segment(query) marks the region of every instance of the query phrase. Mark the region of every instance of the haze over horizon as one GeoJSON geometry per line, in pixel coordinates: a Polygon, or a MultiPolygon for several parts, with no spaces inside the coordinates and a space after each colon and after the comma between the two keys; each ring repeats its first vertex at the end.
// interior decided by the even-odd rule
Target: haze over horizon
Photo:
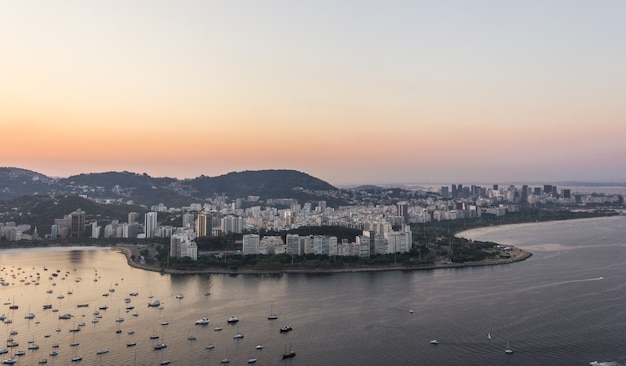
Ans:
{"type": "Polygon", "coordinates": [[[0,3],[0,31],[3,56],[0,60],[0,166],[18,167],[60,177],[93,172],[124,171],[179,178],[222,175],[233,171],[294,168],[335,185],[428,182],[550,182],[561,181],[626,182],[626,47],[626,2],[540,1],[465,1],[270,2],[142,1],[72,2],[17,1],[0,3]]]}

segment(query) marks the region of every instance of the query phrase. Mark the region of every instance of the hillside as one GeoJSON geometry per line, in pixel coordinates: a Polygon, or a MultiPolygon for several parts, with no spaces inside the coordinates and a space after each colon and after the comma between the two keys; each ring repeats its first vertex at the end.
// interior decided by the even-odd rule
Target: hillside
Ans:
{"type": "Polygon", "coordinates": [[[328,183],[304,173],[293,170],[270,170],[235,172],[215,177],[200,176],[196,178],[182,180],[166,177],[155,178],[148,175],[129,172],[110,172],[81,174],[65,178],[49,178],[42,174],[18,168],[0,168],[0,200],[9,200],[25,195],[32,195],[36,194],[45,196],[78,195],[145,206],[146,208],[161,203],[169,207],[183,207],[195,202],[201,202],[221,194],[231,199],[257,196],[262,200],[270,198],[293,198],[300,202],[326,200],[330,204],[346,204],[331,193],[339,190],[328,183]]]}
{"type": "Polygon", "coordinates": [[[96,220],[99,222],[109,222],[115,218],[123,222],[127,221],[128,213],[132,211],[144,213],[145,209],[137,206],[127,205],[107,205],[99,204],[91,200],[76,196],[71,196],[67,195],[54,197],[34,195],[32,196],[24,196],[8,201],[0,201],[0,221],[5,222],[14,222],[18,224],[29,224],[37,228],[40,235],[49,234],[51,226],[54,222],[54,219],[60,219],[79,208],[86,213],[86,221],[96,220]]]}
{"type": "Polygon", "coordinates": [[[55,181],[42,174],[25,169],[9,167],[0,167],[0,200],[5,200],[15,198],[22,195],[45,194],[55,189],[55,181]]]}

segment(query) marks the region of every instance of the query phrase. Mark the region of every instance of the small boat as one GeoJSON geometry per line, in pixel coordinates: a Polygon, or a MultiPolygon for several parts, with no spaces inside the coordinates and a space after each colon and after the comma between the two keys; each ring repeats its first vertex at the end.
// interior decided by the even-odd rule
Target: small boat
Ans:
{"type": "Polygon", "coordinates": [[[154,347],[155,351],[156,350],[162,349],[167,347],[168,346],[164,343],[157,343],[154,347]]]}
{"type": "Polygon", "coordinates": [[[151,335],[150,338],[152,340],[157,339],[160,337],[157,335],[151,335]]]}
{"type": "Polygon", "coordinates": [[[179,299],[183,299],[184,297],[185,296],[181,293],[180,293],[176,295],[176,298],[179,299]]]}
{"type": "Polygon", "coordinates": [[[106,305],[102,305],[104,306],[101,306],[100,305],[99,310],[107,310],[108,308],[108,306],[106,305]]]}
{"type": "Polygon", "coordinates": [[[132,292],[128,295],[133,296],[138,296],[138,292],[132,292]]]}
{"type": "Polygon", "coordinates": [[[216,328],[215,326],[214,331],[219,331],[223,330],[223,327],[219,326],[217,327],[216,328]]]}
{"type": "Polygon", "coordinates": [[[83,357],[81,356],[76,356],[72,358],[71,361],[74,362],[81,361],[83,357]]]}
{"type": "Polygon", "coordinates": [[[286,332],[288,332],[294,329],[290,326],[283,326],[285,327],[281,327],[280,330],[281,333],[286,332]]]}
{"type": "Polygon", "coordinates": [[[257,361],[257,359],[255,358],[251,358],[249,359],[248,359],[247,363],[252,364],[252,363],[256,363],[257,361]]]}
{"type": "Polygon", "coordinates": [[[25,319],[33,319],[35,318],[35,314],[30,312],[29,313],[25,315],[25,319]]]}
{"type": "Polygon", "coordinates": [[[509,343],[507,340],[507,345],[504,352],[507,354],[513,354],[513,350],[510,348],[509,343]]]}
{"type": "Polygon", "coordinates": [[[56,351],[52,351],[51,353],[50,351],[50,356],[51,356],[53,357],[58,355],[58,352],[56,351]]]}
{"type": "Polygon", "coordinates": [[[4,348],[3,348],[1,349],[0,350],[0,354],[5,354],[9,352],[8,349],[4,348]]]}
{"type": "Polygon", "coordinates": [[[88,304],[78,304],[77,307],[80,308],[87,307],[90,305],[88,304]]]}
{"type": "Polygon", "coordinates": [[[264,348],[264,346],[260,344],[256,346],[256,349],[260,350],[264,348]]]}
{"type": "Polygon", "coordinates": [[[270,307],[270,312],[267,318],[269,320],[274,320],[278,319],[278,316],[272,312],[272,309],[273,303],[270,307]]]}
{"type": "Polygon", "coordinates": [[[291,347],[291,344],[288,352],[286,348],[284,354],[282,356],[283,359],[290,358],[291,358],[295,357],[296,353],[291,347]]]}
{"type": "Polygon", "coordinates": [[[39,346],[38,345],[33,343],[34,344],[29,344],[28,347],[29,350],[35,350],[39,349],[39,346]]]}
{"type": "Polygon", "coordinates": [[[205,325],[210,323],[209,319],[205,317],[204,317],[200,319],[195,321],[195,324],[198,325],[205,325]]]}
{"type": "Polygon", "coordinates": [[[211,350],[215,348],[216,347],[212,344],[210,344],[205,347],[205,348],[209,350],[211,350]]]}
{"type": "Polygon", "coordinates": [[[148,303],[149,308],[150,307],[156,307],[160,306],[160,302],[159,300],[155,300],[148,303]]]}
{"type": "Polygon", "coordinates": [[[224,364],[230,363],[230,360],[227,358],[225,358],[220,361],[223,365],[224,364]]]}
{"type": "Polygon", "coordinates": [[[409,312],[410,313],[414,313],[414,311],[410,309],[409,312]]]}
{"type": "Polygon", "coordinates": [[[52,305],[50,304],[45,304],[44,306],[43,304],[43,308],[44,310],[51,309],[52,309],[52,305]]]}
{"type": "Polygon", "coordinates": [[[168,365],[172,362],[169,360],[163,360],[165,361],[161,361],[160,364],[161,365],[168,365]]]}
{"type": "Polygon", "coordinates": [[[131,347],[136,346],[136,342],[129,342],[131,343],[127,343],[127,347],[131,347]]]}
{"type": "Polygon", "coordinates": [[[233,316],[231,316],[228,320],[227,322],[230,323],[235,323],[239,321],[237,317],[233,316]]]}
{"type": "Polygon", "coordinates": [[[240,339],[244,338],[244,335],[242,333],[238,333],[232,338],[236,339],[240,339]]]}
{"type": "Polygon", "coordinates": [[[2,363],[5,364],[15,364],[17,361],[17,359],[13,358],[12,356],[11,358],[3,360],[2,363]]]}
{"type": "Polygon", "coordinates": [[[110,351],[107,349],[102,349],[98,351],[97,350],[96,354],[99,355],[108,353],[110,351]]]}
{"type": "Polygon", "coordinates": [[[433,340],[432,341],[431,339],[430,344],[437,345],[439,344],[439,341],[435,339],[433,340]]]}
{"type": "Polygon", "coordinates": [[[169,322],[167,321],[162,321],[161,324],[162,325],[164,326],[169,325],[169,322]]]}
{"type": "Polygon", "coordinates": [[[38,362],[38,364],[47,364],[47,359],[43,358],[45,359],[40,359],[38,362]]]}

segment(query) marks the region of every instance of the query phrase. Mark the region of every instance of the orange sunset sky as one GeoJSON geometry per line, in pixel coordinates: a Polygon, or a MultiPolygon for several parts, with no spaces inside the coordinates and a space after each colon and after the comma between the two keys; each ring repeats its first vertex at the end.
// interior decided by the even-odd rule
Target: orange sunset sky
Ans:
{"type": "Polygon", "coordinates": [[[626,182],[626,1],[620,1],[178,1],[19,1],[0,2],[0,166],[20,167],[56,177],[90,172],[125,171],[183,178],[220,175],[233,171],[265,169],[297,169],[334,184],[440,182],[448,183],[580,180],[626,182]]]}

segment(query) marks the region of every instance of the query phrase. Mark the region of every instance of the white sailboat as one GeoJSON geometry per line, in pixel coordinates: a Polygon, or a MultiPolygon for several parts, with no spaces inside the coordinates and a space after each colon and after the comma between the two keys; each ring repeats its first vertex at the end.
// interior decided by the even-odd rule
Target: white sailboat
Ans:
{"type": "Polygon", "coordinates": [[[507,345],[504,352],[507,354],[512,354],[513,352],[514,351],[510,348],[509,343],[507,340],[507,345]]]}
{"type": "Polygon", "coordinates": [[[274,320],[278,319],[278,316],[272,312],[272,310],[273,304],[271,304],[270,308],[270,312],[267,318],[269,320],[274,320]]]}

